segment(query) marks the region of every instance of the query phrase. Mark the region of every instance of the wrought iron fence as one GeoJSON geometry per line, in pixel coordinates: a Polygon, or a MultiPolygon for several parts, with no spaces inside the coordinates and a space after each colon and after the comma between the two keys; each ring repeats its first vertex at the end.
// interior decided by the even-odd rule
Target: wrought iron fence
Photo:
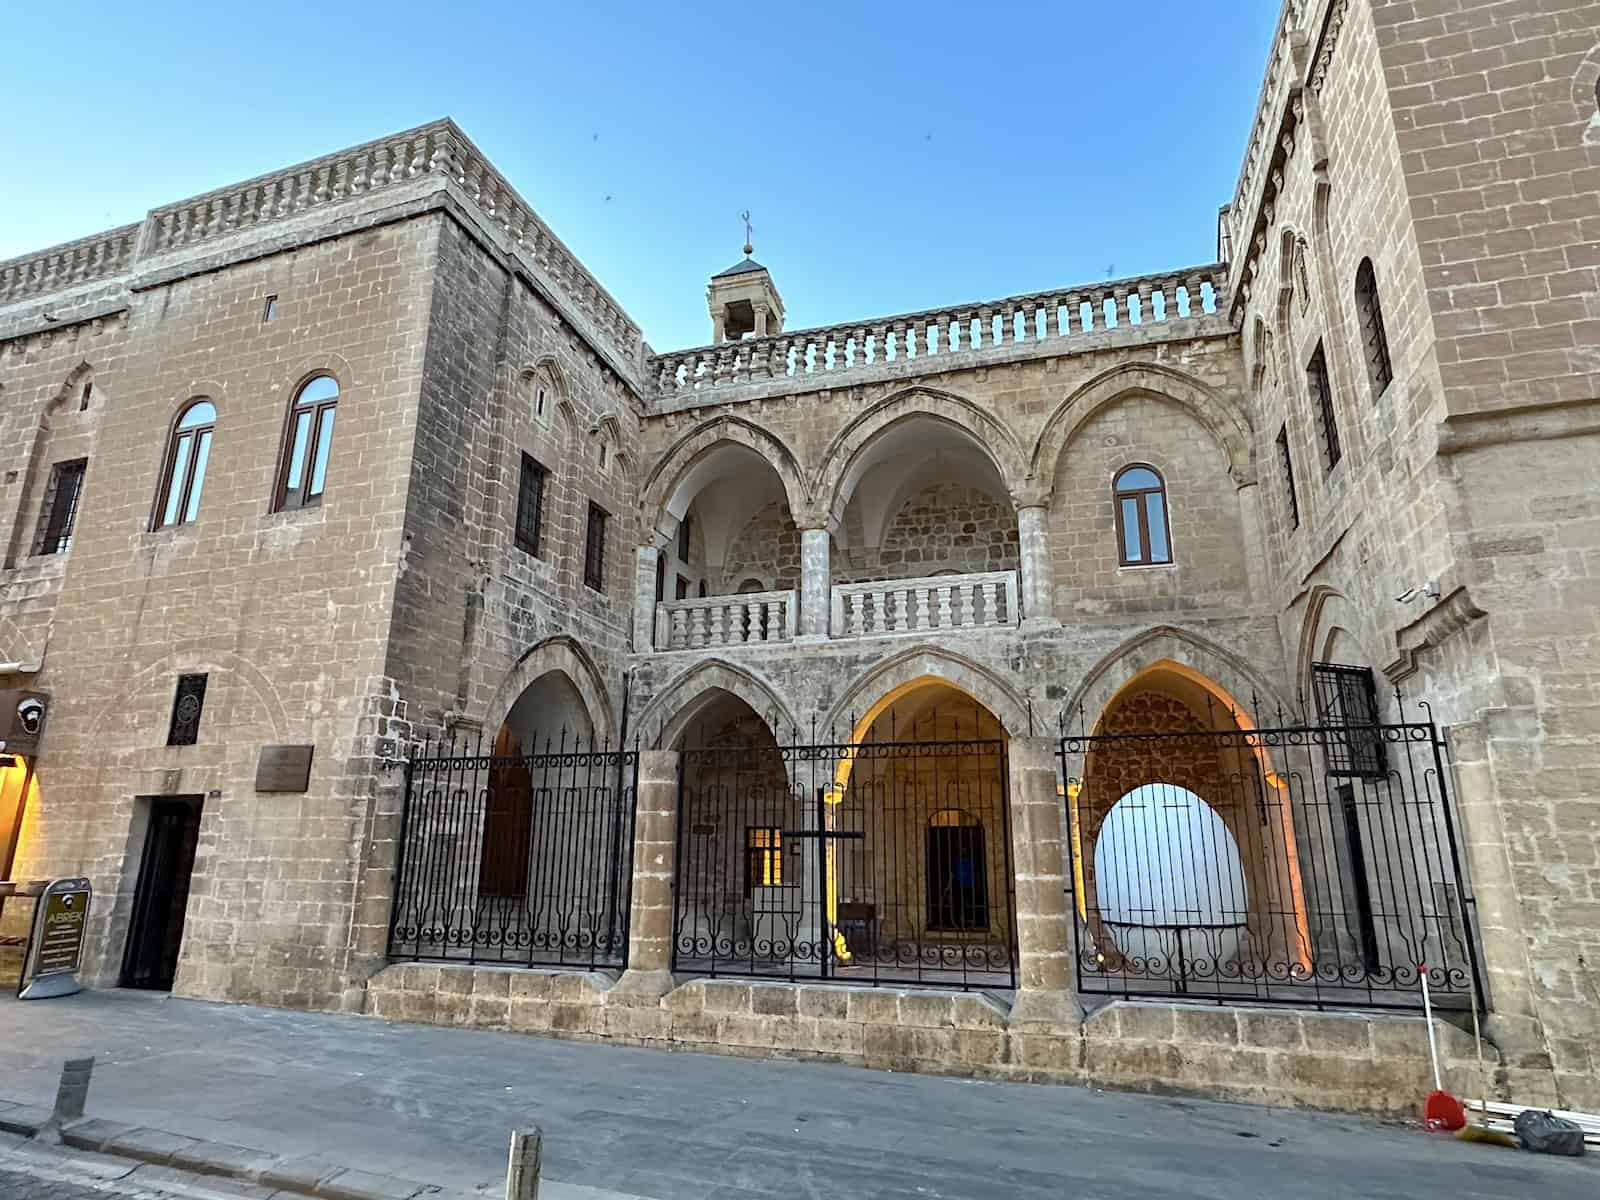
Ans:
{"type": "Polygon", "coordinates": [[[1425,964],[1436,1003],[1464,1006],[1481,994],[1471,898],[1465,890],[1447,785],[1446,746],[1431,720],[1379,723],[1374,706],[1363,721],[1311,724],[1280,719],[1262,729],[1231,714],[1218,728],[1150,729],[1061,737],[1061,753],[1072,864],[1078,986],[1081,992],[1400,1008],[1421,1007],[1419,968],[1425,964]]]}
{"type": "Polygon", "coordinates": [[[623,966],[626,961],[638,750],[601,747],[564,733],[528,755],[503,730],[492,754],[422,753],[408,763],[389,943],[391,959],[566,966],[623,966]]]}
{"type": "Polygon", "coordinates": [[[681,753],[674,926],[674,969],[685,973],[833,979],[870,984],[930,984],[962,988],[1015,987],[1016,942],[1004,741],[981,737],[778,742],[763,734],[684,747],[681,753]]]}

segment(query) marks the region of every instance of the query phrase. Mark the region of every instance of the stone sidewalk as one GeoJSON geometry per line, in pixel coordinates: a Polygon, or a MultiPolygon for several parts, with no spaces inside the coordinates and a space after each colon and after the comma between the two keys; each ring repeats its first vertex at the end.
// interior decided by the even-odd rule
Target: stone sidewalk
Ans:
{"type": "Polygon", "coordinates": [[[43,1106],[52,1100],[62,1058],[97,1055],[88,1115],[286,1155],[322,1155],[355,1170],[424,1181],[454,1192],[499,1188],[511,1128],[538,1123],[546,1134],[545,1171],[549,1200],[605,1200],[619,1193],[656,1200],[741,1200],[781,1196],[906,1200],[1084,1200],[1135,1193],[1158,1200],[1240,1200],[1244,1198],[1413,1200],[1420,1189],[1456,1200],[1535,1194],[1553,1200],[1590,1200],[1600,1192],[1600,1165],[1460,1143],[1349,1117],[1047,1086],[901,1075],[824,1064],[731,1058],[534,1038],[516,1034],[392,1024],[382,1020],[202,1003],[127,992],[88,992],[74,998],[26,1003],[0,999],[0,1098],[43,1106]]]}

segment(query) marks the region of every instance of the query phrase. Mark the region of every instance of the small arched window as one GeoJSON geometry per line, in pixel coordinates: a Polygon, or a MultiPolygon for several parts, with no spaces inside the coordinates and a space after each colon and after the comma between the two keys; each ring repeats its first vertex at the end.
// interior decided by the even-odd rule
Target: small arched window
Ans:
{"type": "Polygon", "coordinates": [[[1154,468],[1140,463],[1123,468],[1114,481],[1114,496],[1120,563],[1125,566],[1163,564],[1171,562],[1166,494],[1162,478],[1154,468]]]}
{"type": "Polygon", "coordinates": [[[1376,284],[1374,268],[1370,259],[1363,259],[1357,271],[1355,283],[1355,298],[1365,357],[1374,400],[1383,394],[1392,379],[1392,366],[1376,284]]]}
{"type": "Polygon", "coordinates": [[[185,409],[174,424],[168,446],[156,511],[155,527],[159,529],[191,522],[198,514],[216,419],[216,410],[208,400],[196,400],[185,409]]]}
{"type": "Polygon", "coordinates": [[[274,509],[280,511],[319,504],[324,492],[339,390],[336,381],[329,375],[313,377],[300,388],[291,407],[274,509]]]}

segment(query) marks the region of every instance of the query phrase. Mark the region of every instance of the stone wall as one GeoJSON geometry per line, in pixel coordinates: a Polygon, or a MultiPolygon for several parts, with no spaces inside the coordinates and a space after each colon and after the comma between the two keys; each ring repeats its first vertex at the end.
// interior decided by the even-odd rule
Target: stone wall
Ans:
{"type": "MultiPolygon", "coordinates": [[[[550,1036],[748,1056],[822,1059],[879,1069],[1196,1094],[1239,1101],[1415,1117],[1419,1099],[1432,1089],[1426,1030],[1421,1018],[1119,1001],[1105,1005],[1080,1024],[1055,1026],[1022,1020],[1007,1006],[986,995],[723,980],[681,982],[663,996],[642,996],[602,975],[397,963],[370,981],[367,1013],[395,1021],[501,1029],[550,1036]]],[[[1435,1027],[1446,1066],[1446,1085],[1462,1096],[1477,1094],[1477,1076],[1471,1036],[1441,1022],[1435,1027]]],[[[1500,1070],[1490,1047],[1491,1089],[1501,1097],[1515,1081],[1519,1097],[1530,1097],[1529,1082],[1500,1070]]]]}
{"type": "Polygon", "coordinates": [[[369,798],[364,769],[350,770],[353,746],[370,711],[369,681],[380,675],[388,632],[384,619],[401,554],[403,472],[420,369],[436,230],[425,221],[401,221],[342,239],[295,247],[138,291],[115,317],[13,340],[0,349],[0,416],[15,477],[4,492],[15,542],[31,538],[39,500],[22,495],[34,431],[49,423],[44,461],[87,453],[89,464],[70,551],[45,560],[19,556],[0,582],[0,659],[45,659],[41,672],[2,681],[49,691],[52,702],[37,770],[40,790],[22,831],[18,875],[86,873],[96,890],[85,968],[90,983],[116,983],[152,795],[191,795],[204,805],[177,987],[183,993],[313,1007],[338,1007],[357,880],[350,847],[361,839],[369,798]],[[332,373],[341,387],[325,497],[319,507],[271,512],[286,415],[298,383],[314,372],[332,373]],[[149,532],[170,426],[190,398],[211,398],[218,422],[196,521],[149,532]],[[312,744],[312,783],[305,794],[257,794],[252,781],[262,745],[312,744]],[[207,672],[206,702],[195,746],[166,746],[176,675],[207,672]],[[95,383],[88,410],[74,413],[89,379],[95,383]],[[264,321],[264,297],[278,296],[274,320],[264,321]]]}

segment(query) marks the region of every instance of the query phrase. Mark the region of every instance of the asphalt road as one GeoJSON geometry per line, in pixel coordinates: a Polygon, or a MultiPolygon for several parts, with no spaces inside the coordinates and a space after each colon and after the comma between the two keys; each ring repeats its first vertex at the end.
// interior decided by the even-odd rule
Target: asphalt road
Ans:
{"type": "Polygon", "coordinates": [[[88,1114],[284,1153],[324,1153],[361,1169],[394,1173],[462,1190],[502,1179],[509,1129],[536,1123],[545,1130],[545,1178],[663,1200],[752,1200],[757,1197],[869,1198],[873,1200],[1093,1200],[1137,1196],[1150,1200],[1286,1200],[1544,1197],[1553,1200],[1593,1200],[1600,1192],[1600,1162],[1561,1160],[1454,1141],[1351,1117],[1061,1087],[910,1076],[825,1064],[718,1057],[161,998],[139,993],[97,992],[49,1002],[0,1001],[0,1098],[48,1105],[63,1058],[96,1054],[88,1114]]]}

